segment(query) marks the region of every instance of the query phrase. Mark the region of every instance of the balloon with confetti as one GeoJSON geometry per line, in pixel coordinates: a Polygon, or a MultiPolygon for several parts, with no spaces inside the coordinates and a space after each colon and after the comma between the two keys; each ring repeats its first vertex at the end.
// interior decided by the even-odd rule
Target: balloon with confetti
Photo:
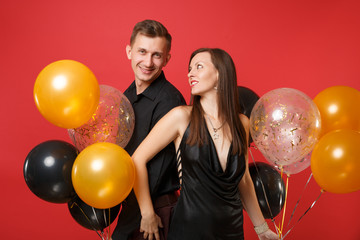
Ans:
{"type": "Polygon", "coordinates": [[[254,106],[250,118],[250,131],[254,142],[266,159],[271,163],[281,167],[282,166],[291,164],[304,158],[314,147],[318,140],[321,129],[321,119],[319,111],[312,99],[302,92],[298,90],[289,88],[280,88],[271,91],[263,95],[254,106]]]}
{"type": "Polygon", "coordinates": [[[88,146],[94,143],[101,142],[108,142],[117,144],[121,147],[125,147],[131,138],[134,129],[135,119],[134,111],[131,104],[124,94],[117,89],[113,87],[105,85],[100,85],[100,99],[98,107],[90,120],[85,124],[77,128],[69,129],[67,130],[72,141],[79,151],[81,151],[88,146]]]}

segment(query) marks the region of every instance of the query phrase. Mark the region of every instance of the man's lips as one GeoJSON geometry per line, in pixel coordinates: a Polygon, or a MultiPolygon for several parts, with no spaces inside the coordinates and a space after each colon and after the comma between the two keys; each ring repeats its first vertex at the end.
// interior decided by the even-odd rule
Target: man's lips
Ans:
{"type": "Polygon", "coordinates": [[[149,74],[153,72],[154,70],[154,68],[146,68],[139,66],[140,69],[142,73],[147,74],[149,74]]]}

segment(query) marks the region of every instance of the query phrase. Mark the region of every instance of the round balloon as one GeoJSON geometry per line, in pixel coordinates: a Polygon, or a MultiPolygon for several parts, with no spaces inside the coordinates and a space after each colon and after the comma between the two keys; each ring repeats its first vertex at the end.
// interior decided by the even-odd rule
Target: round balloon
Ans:
{"type": "Polygon", "coordinates": [[[318,140],[321,128],[321,120],[319,111],[313,100],[299,90],[288,88],[279,88],[271,91],[262,96],[255,105],[250,116],[250,131],[254,142],[266,159],[271,163],[278,166],[288,165],[300,160],[306,156],[314,147],[318,140]]]}
{"type": "Polygon", "coordinates": [[[68,209],[70,213],[74,220],[82,226],[88,229],[97,231],[101,231],[110,225],[116,218],[120,210],[120,204],[114,207],[107,209],[98,209],[90,206],[85,203],[77,196],[68,203],[68,209]]]}
{"type": "Polygon", "coordinates": [[[72,186],[71,175],[73,165],[78,153],[76,148],[72,145],[66,142],[58,140],[51,140],[42,143],[33,148],[27,156],[24,164],[23,171],[25,181],[30,190],[38,197],[46,201],[54,203],[66,203],[72,199],[75,195],[74,187],[72,186]]]}
{"type": "Polygon", "coordinates": [[[34,86],[34,97],[36,106],[42,115],[50,122],[57,126],[64,128],[73,128],[81,126],[89,120],[95,111],[99,101],[100,90],[97,80],[89,68],[79,62],[72,60],[59,60],[48,65],[39,73],[34,86]]]}
{"type": "Polygon", "coordinates": [[[356,131],[347,129],[343,129],[339,130],[336,130],[326,134],[322,137],[316,145],[312,153],[311,160],[311,168],[314,178],[318,184],[323,190],[334,193],[348,193],[360,190],[360,143],[360,133],[356,131]]]}
{"type": "Polygon", "coordinates": [[[105,85],[100,85],[100,98],[98,107],[90,120],[85,124],[77,128],[72,129],[68,129],[69,136],[76,147],[81,151],[86,147],[97,142],[107,142],[114,143],[122,147],[125,147],[131,138],[134,128],[135,120],[134,112],[131,104],[124,94],[115,88],[105,85]]]}
{"type": "Polygon", "coordinates": [[[334,86],[326,89],[320,92],[314,99],[315,104],[317,105],[321,115],[322,125],[321,135],[323,135],[334,130],[343,129],[350,129],[360,131],[360,109],[355,103],[360,103],[360,91],[350,87],[346,86],[334,86]]]}
{"type": "Polygon", "coordinates": [[[296,174],[301,172],[309,167],[311,163],[311,156],[312,152],[310,152],[303,158],[302,159],[291,164],[282,166],[283,167],[275,166],[280,172],[281,170],[288,175],[296,174]]]}
{"type": "Polygon", "coordinates": [[[246,115],[249,119],[252,110],[254,106],[259,99],[259,96],[252,90],[246,87],[240,86],[238,86],[238,92],[240,105],[242,109],[242,114],[246,115]]]}
{"type": "Polygon", "coordinates": [[[271,219],[278,215],[282,209],[284,205],[286,192],[284,183],[278,171],[272,166],[266,163],[260,162],[256,162],[256,164],[252,163],[249,164],[249,171],[253,182],[260,207],[263,214],[264,218],[271,219]]]}
{"type": "Polygon", "coordinates": [[[87,204],[93,207],[101,209],[111,208],[122,202],[130,192],[133,186],[135,178],[135,168],[131,158],[125,150],[119,146],[112,143],[102,142],[93,144],[87,147],[79,154],[74,163],[72,171],[72,177],[73,185],[78,196],[87,204]]]}

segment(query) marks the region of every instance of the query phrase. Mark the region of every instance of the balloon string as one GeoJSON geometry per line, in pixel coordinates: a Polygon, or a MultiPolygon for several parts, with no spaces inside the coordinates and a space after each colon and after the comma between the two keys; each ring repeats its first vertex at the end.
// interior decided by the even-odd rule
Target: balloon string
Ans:
{"type": "Polygon", "coordinates": [[[317,202],[324,191],[322,188],[318,197],[316,199],[304,213],[298,220],[288,231],[281,239],[284,239],[297,224],[297,223],[301,222],[300,221],[309,211],[315,204],[317,202]]]}
{"type": "Polygon", "coordinates": [[[288,223],[287,226],[287,227],[289,226],[292,219],[299,203],[309,183],[312,177],[312,173],[311,173],[308,179],[302,192],[295,206],[290,218],[288,223]]]}
{"type": "Polygon", "coordinates": [[[109,213],[109,216],[108,221],[109,219],[108,224],[109,222],[108,229],[108,234],[107,239],[109,240],[109,238],[111,230],[110,225],[111,227],[111,219],[110,212],[110,208],[108,209],[109,213]]]}
{"type": "MultiPolygon", "coordinates": [[[[265,199],[270,215],[271,221],[273,222],[276,232],[278,235],[280,234],[279,231],[280,230],[278,226],[276,225],[275,220],[272,214],[271,208],[267,197],[264,185],[261,178],[260,179],[260,180],[265,199]]],[[[256,170],[258,175],[260,175],[255,161],[252,153],[251,148],[253,146],[250,146],[249,151],[256,170]]],[[[256,147],[253,148],[256,149],[256,147]]]]}
{"type": "MultiPolygon", "coordinates": [[[[281,237],[283,232],[284,222],[285,217],[286,213],[287,202],[288,190],[289,181],[289,177],[287,177],[286,183],[285,200],[283,209],[282,218],[281,225],[279,222],[280,229],[280,233],[279,237],[281,237]]],[[[283,169],[281,166],[281,176],[283,173],[283,169]]]]}
{"type": "MultiPolygon", "coordinates": [[[[269,211],[271,220],[275,219],[274,218],[272,214],[271,207],[270,207],[268,199],[266,193],[264,185],[262,180],[261,177],[259,177],[261,184],[263,193],[264,193],[265,200],[269,211]]],[[[251,148],[249,148],[249,151],[257,172],[258,176],[260,176],[258,168],[257,167],[257,166],[252,153],[251,148]]]]}
{"type": "Polygon", "coordinates": [[[69,207],[72,208],[74,207],[72,206],[76,205],[80,210],[92,226],[91,226],[93,229],[102,240],[103,240],[102,236],[98,233],[96,229],[92,224],[92,223],[89,218],[85,213],[81,207],[75,202],[69,207]]]}

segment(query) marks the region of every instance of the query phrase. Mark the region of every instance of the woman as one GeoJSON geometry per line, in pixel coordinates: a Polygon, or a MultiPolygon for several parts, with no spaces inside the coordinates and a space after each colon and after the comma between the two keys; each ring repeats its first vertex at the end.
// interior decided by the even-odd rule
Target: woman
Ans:
{"type": "Polygon", "coordinates": [[[173,141],[178,150],[179,162],[179,172],[182,180],[180,197],[174,212],[168,236],[169,240],[179,239],[184,240],[191,239],[195,240],[206,239],[243,239],[243,224],[242,205],[246,210],[260,239],[278,239],[277,235],[269,230],[259,207],[251,178],[248,170],[247,155],[249,121],[246,116],[240,114],[237,92],[237,82],[235,66],[230,56],[224,50],[203,48],[197,50],[191,55],[188,74],[193,100],[193,106],[181,106],[174,109],[162,118],[134,153],[132,157],[136,167],[137,176],[134,188],[140,207],[142,218],[140,227],[144,234],[145,239],[159,239],[158,228],[162,226],[158,216],[154,212],[149,191],[146,163],[164,147],[173,141]]]}

